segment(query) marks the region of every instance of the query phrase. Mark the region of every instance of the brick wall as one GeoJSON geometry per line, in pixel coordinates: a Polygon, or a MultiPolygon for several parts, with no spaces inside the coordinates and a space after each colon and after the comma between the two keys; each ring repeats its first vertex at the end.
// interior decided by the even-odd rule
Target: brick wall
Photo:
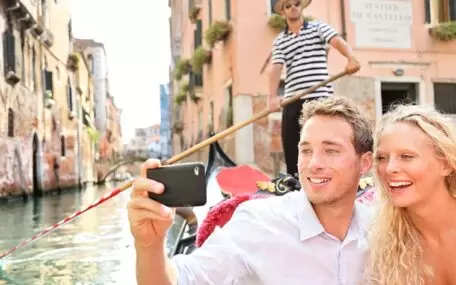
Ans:
{"type": "Polygon", "coordinates": [[[34,99],[34,95],[20,85],[16,85],[16,87],[12,88],[1,80],[0,99],[0,194],[0,198],[24,193],[30,193],[32,181],[32,136],[35,129],[37,109],[34,99]],[[13,121],[13,137],[8,137],[8,118],[9,108],[13,111],[14,120],[13,121]]]}

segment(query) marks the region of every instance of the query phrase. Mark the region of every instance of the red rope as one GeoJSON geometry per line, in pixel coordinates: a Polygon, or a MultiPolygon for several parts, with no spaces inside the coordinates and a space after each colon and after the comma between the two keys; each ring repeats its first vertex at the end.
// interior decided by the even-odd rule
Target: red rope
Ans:
{"type": "Polygon", "coordinates": [[[0,259],[1,259],[7,256],[28,244],[29,244],[47,234],[51,232],[55,229],[64,224],[72,220],[87,211],[99,205],[122,192],[127,189],[131,187],[134,181],[130,181],[125,184],[109,193],[108,193],[99,199],[88,206],[73,213],[62,220],[50,226],[14,247],[7,251],[0,254],[0,259]]]}

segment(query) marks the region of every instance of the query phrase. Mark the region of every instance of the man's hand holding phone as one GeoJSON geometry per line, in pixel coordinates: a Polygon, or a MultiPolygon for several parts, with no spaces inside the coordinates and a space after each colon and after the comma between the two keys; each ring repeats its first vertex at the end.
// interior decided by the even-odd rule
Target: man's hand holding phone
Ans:
{"type": "Polygon", "coordinates": [[[160,160],[150,159],[141,166],[140,177],[136,179],[131,196],[131,200],[128,206],[128,210],[131,228],[132,233],[138,246],[145,247],[149,247],[158,242],[162,245],[166,236],[167,231],[173,223],[175,211],[174,207],[190,207],[201,206],[205,204],[207,198],[206,191],[205,168],[204,164],[197,162],[180,164],[160,167],[160,160]]]}
{"type": "Polygon", "coordinates": [[[155,246],[163,246],[167,231],[173,223],[175,210],[149,198],[149,193],[162,194],[165,188],[163,184],[147,178],[147,170],[160,167],[160,161],[155,159],[148,159],[141,167],[140,176],[135,180],[131,194],[131,200],[128,204],[128,215],[131,231],[135,241],[135,245],[142,248],[149,248],[155,246]]]}

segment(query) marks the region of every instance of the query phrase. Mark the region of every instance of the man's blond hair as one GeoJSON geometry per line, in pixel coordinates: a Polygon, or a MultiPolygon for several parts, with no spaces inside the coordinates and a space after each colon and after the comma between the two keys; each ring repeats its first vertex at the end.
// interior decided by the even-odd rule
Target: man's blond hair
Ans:
{"type": "Polygon", "coordinates": [[[318,116],[339,117],[345,119],[352,126],[353,132],[353,144],[355,149],[358,154],[362,154],[373,150],[373,139],[372,128],[367,117],[361,112],[356,104],[351,100],[345,97],[339,96],[328,97],[304,103],[300,120],[301,127],[304,126],[305,122],[314,116],[320,115],[318,116]]]}

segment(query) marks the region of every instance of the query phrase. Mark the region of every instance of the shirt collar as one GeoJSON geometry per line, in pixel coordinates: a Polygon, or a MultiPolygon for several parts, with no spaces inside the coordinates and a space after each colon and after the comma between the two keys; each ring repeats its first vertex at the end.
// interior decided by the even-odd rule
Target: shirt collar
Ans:
{"type": "MultiPolygon", "coordinates": [[[[325,231],[318,218],[313,208],[304,191],[302,188],[299,192],[299,199],[295,200],[297,204],[297,216],[299,224],[300,240],[303,241],[316,236],[320,234],[325,232],[325,231]]],[[[352,240],[357,240],[364,237],[368,221],[370,220],[366,216],[366,209],[361,209],[365,206],[355,202],[355,206],[354,213],[347,236],[345,242],[348,242],[352,240]]]]}
{"type": "MultiPolygon", "coordinates": [[[[286,24],[286,26],[284,30],[285,35],[292,35],[293,33],[289,31],[288,26],[288,24],[286,24]]],[[[302,31],[306,29],[307,29],[308,25],[308,22],[306,21],[304,21],[302,26],[301,27],[300,31],[302,31]]]]}

